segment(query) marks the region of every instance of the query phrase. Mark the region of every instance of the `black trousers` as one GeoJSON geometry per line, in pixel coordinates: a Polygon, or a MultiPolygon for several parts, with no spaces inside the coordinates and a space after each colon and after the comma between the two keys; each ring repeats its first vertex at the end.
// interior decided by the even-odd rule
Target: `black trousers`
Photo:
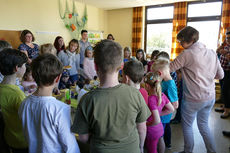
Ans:
{"type": "Polygon", "coordinates": [[[225,74],[223,81],[222,96],[225,106],[225,108],[230,108],[230,71],[224,71],[224,76],[225,74]]]}

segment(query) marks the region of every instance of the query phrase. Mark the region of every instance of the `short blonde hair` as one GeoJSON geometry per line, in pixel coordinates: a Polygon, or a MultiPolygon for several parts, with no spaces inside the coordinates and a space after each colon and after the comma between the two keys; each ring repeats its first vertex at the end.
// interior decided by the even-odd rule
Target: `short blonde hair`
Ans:
{"type": "Polygon", "coordinates": [[[151,70],[154,72],[165,69],[165,68],[169,68],[170,61],[166,59],[162,58],[155,60],[151,67],[151,70]]]}
{"type": "Polygon", "coordinates": [[[57,51],[54,46],[50,43],[45,44],[41,45],[40,50],[40,55],[42,55],[46,53],[48,53],[52,54],[56,56],[57,52],[57,51]]]}

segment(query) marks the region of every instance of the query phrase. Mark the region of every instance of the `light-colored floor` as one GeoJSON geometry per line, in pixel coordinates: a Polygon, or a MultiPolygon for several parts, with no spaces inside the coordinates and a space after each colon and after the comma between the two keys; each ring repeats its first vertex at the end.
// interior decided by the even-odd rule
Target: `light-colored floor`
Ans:
{"type": "MultiPolygon", "coordinates": [[[[228,119],[220,119],[220,117],[221,113],[218,113],[214,111],[214,108],[220,105],[218,104],[216,104],[211,113],[209,120],[209,124],[211,131],[214,135],[215,140],[217,149],[217,153],[230,153],[229,149],[230,145],[230,138],[223,136],[222,131],[222,130],[226,130],[230,131],[230,118],[228,119]]],[[[182,131],[181,124],[171,124],[172,132],[172,149],[166,149],[166,153],[172,153],[178,151],[182,151],[183,149],[184,142],[183,139],[183,135],[182,131]]],[[[205,153],[207,152],[202,138],[197,127],[196,120],[194,123],[193,129],[194,127],[194,143],[195,141],[194,149],[194,153],[205,153]]]]}

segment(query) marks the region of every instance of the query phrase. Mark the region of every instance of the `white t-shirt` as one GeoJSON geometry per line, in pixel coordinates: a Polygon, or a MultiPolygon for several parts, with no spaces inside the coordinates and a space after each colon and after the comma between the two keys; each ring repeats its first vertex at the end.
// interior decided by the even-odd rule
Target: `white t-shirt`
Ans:
{"type": "Polygon", "coordinates": [[[70,106],[69,106],[64,103],[59,101],[55,98],[51,96],[42,96],[42,97],[31,95],[24,100],[20,106],[19,111],[19,116],[22,121],[23,130],[24,134],[29,146],[29,152],[34,153],[80,153],[80,151],[74,135],[70,130],[71,124],[70,110],[70,106]]]}

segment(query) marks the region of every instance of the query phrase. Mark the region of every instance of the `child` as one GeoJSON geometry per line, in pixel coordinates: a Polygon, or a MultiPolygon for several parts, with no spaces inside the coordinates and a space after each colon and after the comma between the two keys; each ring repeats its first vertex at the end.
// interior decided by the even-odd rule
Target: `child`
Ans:
{"type": "Polygon", "coordinates": [[[16,77],[21,78],[22,78],[26,70],[25,63],[26,65],[27,59],[28,60],[26,55],[18,50],[14,49],[7,48],[0,52],[0,71],[4,76],[4,78],[0,85],[0,105],[5,125],[4,130],[4,134],[5,140],[8,146],[9,146],[13,153],[17,153],[15,151],[28,152],[28,146],[25,140],[23,135],[22,124],[18,116],[18,110],[20,105],[24,99],[25,95],[16,84],[16,77]]]}
{"type": "Polygon", "coordinates": [[[72,83],[69,79],[69,74],[68,70],[64,69],[62,73],[62,74],[58,87],[58,89],[62,90],[61,89],[71,88],[69,87],[73,84],[72,83]]]}
{"type": "Polygon", "coordinates": [[[171,104],[165,94],[162,93],[161,88],[161,79],[158,73],[156,73],[148,72],[146,76],[144,80],[144,81],[146,84],[146,89],[147,89],[150,96],[149,95],[148,104],[149,108],[152,113],[152,115],[148,118],[147,123],[147,128],[146,145],[148,152],[149,153],[157,153],[157,148],[158,140],[163,136],[164,132],[163,126],[160,119],[160,115],[166,115],[172,113],[174,110],[173,106],[171,104]]]}
{"type": "Polygon", "coordinates": [[[87,92],[84,88],[84,83],[80,81],[78,81],[76,85],[77,85],[78,89],[79,88],[77,92],[78,92],[78,96],[77,99],[79,103],[80,101],[82,96],[86,94],[88,91],[87,92]]]}
{"type": "Polygon", "coordinates": [[[90,46],[88,46],[85,51],[85,56],[84,60],[83,65],[84,72],[87,77],[87,79],[88,79],[92,80],[94,76],[98,75],[96,73],[96,72],[94,64],[93,51],[92,47],[90,46]]]}
{"type": "Polygon", "coordinates": [[[142,49],[138,49],[136,52],[136,59],[141,62],[142,62],[144,68],[144,72],[146,75],[147,71],[147,61],[145,59],[145,55],[143,50],[142,49]]]}
{"type": "Polygon", "coordinates": [[[145,101],[148,106],[148,95],[147,91],[143,88],[140,87],[140,83],[142,80],[144,76],[144,70],[143,66],[141,62],[136,60],[133,60],[126,62],[123,69],[123,83],[127,84],[139,90],[145,100],[145,101]]]}
{"type": "Polygon", "coordinates": [[[156,57],[159,53],[159,50],[154,50],[151,55],[151,61],[148,62],[148,67],[147,72],[150,72],[151,71],[151,67],[154,62],[155,59],[156,61],[156,57]]]}
{"type": "MultiPolygon", "coordinates": [[[[12,47],[7,41],[1,40],[0,41],[0,53],[3,49],[8,48],[12,48],[12,47]]],[[[0,72],[0,83],[1,83],[4,77],[0,72]]]]}
{"type": "Polygon", "coordinates": [[[84,88],[89,91],[93,88],[91,84],[90,85],[90,80],[89,79],[85,79],[85,83],[84,88]]]}
{"type": "Polygon", "coordinates": [[[61,36],[57,36],[55,39],[54,44],[55,49],[56,47],[57,53],[57,55],[60,51],[64,51],[65,49],[65,44],[63,38],[61,36]]]}
{"type": "MultiPolygon", "coordinates": [[[[177,87],[174,80],[172,78],[170,74],[169,67],[169,61],[164,59],[159,59],[154,62],[152,66],[152,71],[155,72],[159,73],[161,77],[163,80],[161,84],[162,86],[162,91],[168,98],[172,104],[175,110],[176,109],[178,108],[178,102],[177,87]]],[[[161,120],[163,124],[164,128],[164,139],[166,147],[169,149],[171,148],[171,132],[170,121],[172,117],[172,114],[168,114],[170,115],[162,116],[161,115],[161,120]]],[[[161,140],[160,143],[162,143],[161,140]]]]}
{"type": "Polygon", "coordinates": [[[33,153],[38,152],[53,152],[58,153],[67,152],[76,153],[80,153],[75,137],[70,130],[71,123],[70,108],[71,107],[60,101],[56,100],[56,98],[52,97],[52,91],[55,85],[59,81],[62,71],[63,64],[52,54],[43,54],[34,59],[31,66],[32,70],[32,75],[38,86],[37,91],[32,95],[26,98],[22,103],[19,110],[19,117],[21,118],[24,132],[29,146],[29,152],[33,153]]]}
{"type": "Polygon", "coordinates": [[[150,114],[151,114],[142,96],[138,90],[134,88],[118,82],[118,75],[122,60],[122,47],[117,43],[110,40],[103,40],[97,44],[94,49],[94,57],[96,70],[100,81],[100,87],[91,91],[81,98],[81,100],[77,108],[76,114],[72,128],[73,131],[79,134],[79,140],[83,142],[88,142],[90,138],[90,151],[95,152],[106,153],[110,152],[137,153],[143,152],[143,149],[146,132],[146,121],[150,114]]]}
{"type": "Polygon", "coordinates": [[[30,67],[28,64],[26,67],[26,71],[23,77],[22,85],[24,88],[24,92],[28,92],[28,94],[32,94],[34,91],[35,93],[35,91],[37,87],[37,85],[32,76],[32,72],[30,67]]]}
{"type": "Polygon", "coordinates": [[[130,47],[125,47],[124,50],[124,57],[123,61],[124,63],[129,61],[131,58],[131,51],[130,47]]]}
{"type": "Polygon", "coordinates": [[[69,46],[68,50],[66,50],[59,52],[58,57],[64,66],[71,66],[70,71],[69,69],[70,77],[70,81],[75,84],[78,79],[78,69],[80,69],[80,62],[79,45],[78,40],[74,39],[73,39],[69,42],[69,46]]]}
{"type": "Polygon", "coordinates": [[[50,43],[45,44],[41,45],[40,52],[39,54],[41,55],[46,53],[50,53],[56,56],[57,52],[57,51],[54,46],[50,43]]]}

